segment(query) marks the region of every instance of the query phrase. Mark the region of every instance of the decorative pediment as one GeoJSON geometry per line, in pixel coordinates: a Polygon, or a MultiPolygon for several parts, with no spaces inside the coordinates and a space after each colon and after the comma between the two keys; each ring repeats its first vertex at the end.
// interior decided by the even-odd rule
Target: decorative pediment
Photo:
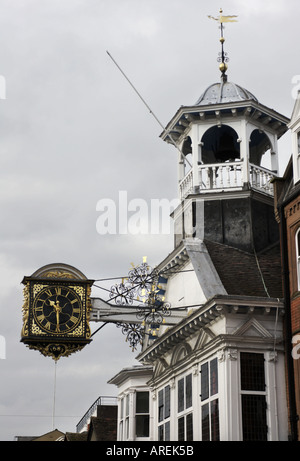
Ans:
{"type": "Polygon", "coordinates": [[[194,348],[194,350],[200,350],[210,341],[216,336],[207,328],[200,330],[196,344],[194,348]]]}
{"type": "Polygon", "coordinates": [[[259,322],[256,319],[252,318],[245,323],[237,329],[234,333],[235,336],[248,336],[257,337],[268,338],[272,338],[272,336],[268,330],[259,322]]]}
{"type": "Polygon", "coordinates": [[[174,365],[185,359],[185,357],[191,353],[191,348],[189,344],[185,343],[180,343],[176,348],[173,353],[171,361],[171,365],[174,365]]]}
{"type": "Polygon", "coordinates": [[[165,359],[162,358],[157,361],[154,371],[154,378],[162,374],[167,367],[169,366],[165,359]]]}

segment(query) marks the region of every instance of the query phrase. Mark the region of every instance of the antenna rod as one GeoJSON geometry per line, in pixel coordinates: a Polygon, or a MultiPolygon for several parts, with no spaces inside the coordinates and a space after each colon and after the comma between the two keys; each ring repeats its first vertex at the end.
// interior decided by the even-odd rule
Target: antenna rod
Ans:
{"type": "Polygon", "coordinates": [[[108,55],[112,60],[126,79],[133,89],[134,90],[145,105],[149,111],[151,113],[162,128],[165,129],[165,128],[158,118],[156,116],[152,110],[140,94],[120,67],[115,60],[108,51],[106,51],[108,55]]]}
{"type": "Polygon", "coordinates": [[[173,145],[177,148],[179,152],[182,157],[183,161],[186,161],[189,165],[191,168],[192,166],[191,164],[176,144],[171,135],[169,131],[166,130],[166,129],[146,102],[140,94],[132,83],[118,64],[108,51],[106,51],[108,55],[117,67],[128,82],[139,97],[153,116],[158,123],[162,128],[162,129],[167,131],[168,135],[173,145]]]}

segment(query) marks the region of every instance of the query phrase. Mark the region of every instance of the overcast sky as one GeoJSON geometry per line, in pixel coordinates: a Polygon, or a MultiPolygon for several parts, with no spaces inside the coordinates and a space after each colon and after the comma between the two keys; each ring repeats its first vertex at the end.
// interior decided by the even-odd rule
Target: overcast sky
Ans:
{"type": "MultiPolygon", "coordinates": [[[[126,191],[128,200],[174,199],[177,195],[177,152],[160,139],[161,128],[108,56],[108,50],[142,95],[164,126],[181,106],[194,104],[207,86],[219,80],[217,57],[220,50],[218,24],[206,16],[217,16],[221,5],[225,14],[238,14],[238,22],[225,25],[225,49],[230,57],[228,79],[248,89],[264,104],[290,118],[294,103],[293,88],[300,79],[299,32],[300,5],[298,0],[229,1],[173,0],[0,0],[0,73],[6,80],[6,99],[0,100],[0,194],[1,228],[0,232],[1,310],[0,335],[6,339],[6,358],[0,360],[0,440],[12,440],[17,435],[41,435],[51,430],[54,389],[54,362],[20,343],[23,297],[21,280],[45,264],[56,262],[71,264],[93,279],[127,275],[131,262],[139,264],[145,255],[152,266],[156,265],[173,250],[173,235],[98,234],[96,226],[98,216],[97,203],[104,198],[113,199],[118,205],[119,191],[126,191]]],[[[101,395],[117,395],[117,389],[106,382],[123,368],[137,362],[119,329],[111,324],[95,335],[93,342],[82,351],[57,363],[55,427],[63,431],[75,431],[76,424],[93,402],[101,395]]],[[[282,175],[290,155],[290,141],[288,133],[280,143],[280,166],[282,175]]],[[[108,299],[105,292],[95,288],[92,295],[108,299]]],[[[94,331],[100,324],[92,324],[94,331]]]]}

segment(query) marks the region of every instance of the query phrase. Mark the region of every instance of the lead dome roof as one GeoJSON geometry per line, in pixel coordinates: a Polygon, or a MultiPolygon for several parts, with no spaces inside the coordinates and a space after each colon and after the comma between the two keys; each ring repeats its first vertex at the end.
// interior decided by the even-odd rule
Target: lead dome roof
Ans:
{"type": "Polygon", "coordinates": [[[211,84],[204,92],[197,101],[195,105],[206,105],[224,103],[236,102],[246,100],[253,100],[258,102],[257,98],[250,92],[244,88],[232,82],[222,82],[211,84]]]}

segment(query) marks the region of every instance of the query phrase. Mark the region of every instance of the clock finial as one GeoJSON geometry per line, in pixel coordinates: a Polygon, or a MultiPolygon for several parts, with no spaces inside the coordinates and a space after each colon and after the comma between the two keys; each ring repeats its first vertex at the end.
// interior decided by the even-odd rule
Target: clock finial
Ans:
{"type": "Polygon", "coordinates": [[[221,52],[219,52],[218,62],[220,62],[219,68],[221,72],[221,77],[223,81],[227,81],[227,77],[226,72],[228,67],[226,63],[230,60],[229,59],[226,52],[224,52],[224,44],[225,40],[224,35],[224,28],[223,23],[228,22],[237,22],[237,16],[235,15],[227,15],[225,16],[224,17],[222,7],[219,12],[220,13],[219,17],[216,18],[212,16],[208,16],[209,18],[214,20],[220,23],[220,34],[221,52]]]}

